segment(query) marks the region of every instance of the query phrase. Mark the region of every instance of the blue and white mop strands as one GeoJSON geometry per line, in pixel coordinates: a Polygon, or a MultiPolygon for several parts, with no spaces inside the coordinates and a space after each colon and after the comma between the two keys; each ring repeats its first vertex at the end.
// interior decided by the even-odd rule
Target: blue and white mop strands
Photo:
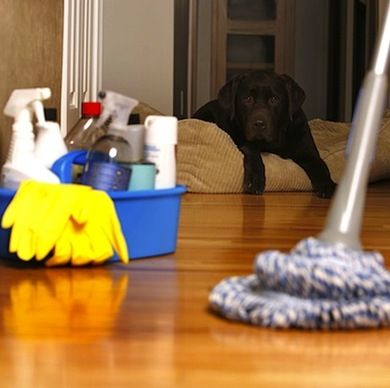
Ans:
{"type": "Polygon", "coordinates": [[[374,328],[390,325],[390,273],[384,268],[382,255],[377,252],[365,252],[349,248],[341,244],[333,244],[325,243],[315,238],[310,237],[298,243],[295,248],[286,254],[278,251],[266,251],[259,254],[255,261],[255,274],[224,279],[214,287],[209,297],[210,306],[217,313],[230,320],[240,321],[254,325],[275,328],[326,329],[374,328]]]}

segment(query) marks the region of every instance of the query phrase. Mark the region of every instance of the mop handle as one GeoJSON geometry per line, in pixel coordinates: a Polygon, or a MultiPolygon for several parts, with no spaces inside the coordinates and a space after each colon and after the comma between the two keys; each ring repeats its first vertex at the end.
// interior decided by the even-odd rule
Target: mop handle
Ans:
{"type": "Polygon", "coordinates": [[[377,139],[387,97],[387,69],[390,45],[390,3],[388,3],[386,14],[377,46],[373,65],[366,75],[363,83],[355,110],[351,129],[352,141],[344,171],[337,188],[329,209],[324,229],[318,237],[322,242],[340,243],[352,248],[361,249],[360,237],[366,193],[371,163],[374,158],[377,139]]]}

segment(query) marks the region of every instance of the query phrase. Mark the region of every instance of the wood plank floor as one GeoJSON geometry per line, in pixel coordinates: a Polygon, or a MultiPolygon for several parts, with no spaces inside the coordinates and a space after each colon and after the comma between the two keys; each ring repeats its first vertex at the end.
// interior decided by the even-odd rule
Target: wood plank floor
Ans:
{"type": "MultiPolygon", "coordinates": [[[[310,193],[267,193],[259,197],[244,195],[204,195],[186,194],[183,198],[177,252],[168,256],[134,261],[127,266],[116,264],[97,268],[67,269],[18,268],[0,261],[0,297],[2,320],[0,327],[0,386],[4,388],[35,387],[265,387],[390,387],[390,330],[324,332],[280,331],[252,327],[223,320],[209,311],[207,299],[211,288],[225,276],[251,273],[255,254],[268,248],[288,250],[303,238],[316,235],[322,228],[329,201],[318,199],[310,193]]],[[[381,183],[369,187],[362,240],[366,249],[379,249],[390,266],[390,183],[381,183]]]]}

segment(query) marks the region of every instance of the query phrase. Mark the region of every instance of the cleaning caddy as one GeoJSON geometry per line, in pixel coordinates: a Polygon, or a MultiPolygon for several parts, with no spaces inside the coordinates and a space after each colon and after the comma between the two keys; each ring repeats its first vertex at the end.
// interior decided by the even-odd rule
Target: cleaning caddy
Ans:
{"type": "MultiPolygon", "coordinates": [[[[2,186],[0,190],[0,211],[2,218],[0,233],[0,257],[28,261],[40,261],[48,266],[98,264],[108,261],[120,261],[125,264],[131,259],[161,255],[174,252],[176,248],[181,196],[185,191],[185,187],[177,186],[170,189],[156,190],[142,190],[131,192],[127,190],[107,191],[97,190],[89,185],[74,184],[71,179],[74,164],[84,166],[87,159],[86,150],[67,151],[57,123],[47,122],[44,117],[42,100],[50,97],[50,89],[46,88],[14,90],[3,112],[15,119],[10,150],[7,160],[2,169],[2,186]],[[35,114],[38,137],[34,136],[32,120],[35,114]]],[[[129,100],[134,106],[135,100],[129,100]]]]}

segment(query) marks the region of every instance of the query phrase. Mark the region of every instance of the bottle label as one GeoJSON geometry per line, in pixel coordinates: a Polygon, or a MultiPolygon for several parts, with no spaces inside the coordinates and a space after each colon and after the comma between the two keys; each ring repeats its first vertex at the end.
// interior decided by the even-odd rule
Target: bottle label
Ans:
{"type": "Polygon", "coordinates": [[[96,189],[107,191],[128,190],[129,182],[130,182],[131,170],[118,164],[109,163],[105,162],[92,162],[84,171],[82,180],[84,184],[88,185],[96,189]]]}
{"type": "Polygon", "coordinates": [[[144,151],[145,159],[146,160],[150,162],[158,164],[158,160],[160,157],[161,151],[162,151],[158,146],[154,145],[147,145],[147,143],[144,147],[144,151]]]}
{"type": "Polygon", "coordinates": [[[157,169],[156,176],[155,189],[170,188],[175,187],[176,183],[176,173],[175,150],[175,145],[166,145],[158,147],[157,145],[151,145],[145,144],[145,158],[146,160],[155,164],[157,169]]]}

